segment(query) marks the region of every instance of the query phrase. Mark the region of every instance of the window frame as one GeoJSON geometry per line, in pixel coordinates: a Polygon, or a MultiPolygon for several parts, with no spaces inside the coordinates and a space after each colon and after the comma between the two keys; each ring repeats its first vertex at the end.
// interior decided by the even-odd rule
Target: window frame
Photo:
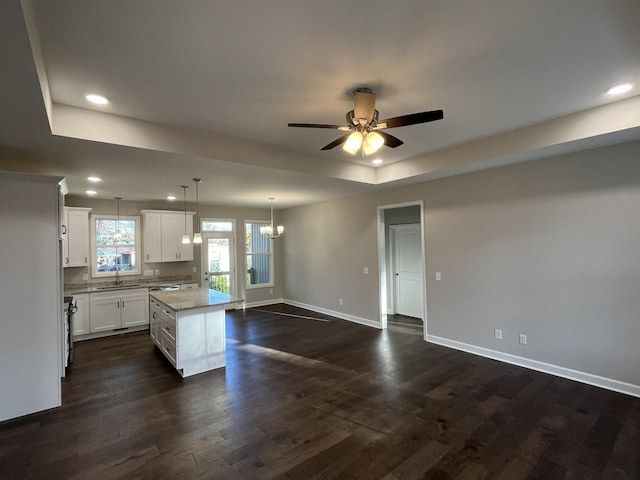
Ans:
{"type": "Polygon", "coordinates": [[[271,222],[263,220],[244,220],[244,229],[243,233],[244,237],[244,258],[245,262],[243,276],[246,290],[252,289],[267,288],[275,286],[274,257],[274,240],[265,236],[268,240],[267,244],[268,246],[268,252],[253,252],[249,253],[247,250],[247,242],[246,238],[247,226],[253,224],[260,226],[269,226],[271,222]],[[259,255],[268,255],[269,259],[269,280],[267,283],[251,284],[247,281],[248,267],[248,257],[250,256],[259,255]]]}
{"type": "MultiPolygon", "coordinates": [[[[98,220],[107,220],[118,221],[118,215],[100,214],[95,214],[90,216],[91,226],[91,234],[90,238],[91,242],[91,274],[92,278],[116,277],[116,271],[97,272],[97,251],[96,224],[98,220]]],[[[134,246],[136,258],[135,270],[127,270],[117,271],[117,276],[122,276],[141,275],[142,250],[141,233],[141,216],[124,216],[120,215],[119,221],[135,221],[135,241],[134,246]]]]}

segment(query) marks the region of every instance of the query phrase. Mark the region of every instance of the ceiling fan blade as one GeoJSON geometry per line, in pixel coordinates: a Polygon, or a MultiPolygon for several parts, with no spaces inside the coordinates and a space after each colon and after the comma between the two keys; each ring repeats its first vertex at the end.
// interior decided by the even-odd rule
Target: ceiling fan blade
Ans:
{"type": "Polygon", "coordinates": [[[384,145],[389,146],[387,147],[395,148],[405,143],[401,140],[383,131],[380,130],[376,132],[381,135],[384,139],[384,145]]]}
{"type": "Polygon", "coordinates": [[[313,128],[337,129],[341,129],[345,126],[340,125],[322,124],[300,123],[290,123],[286,126],[290,127],[313,128]]]}
{"type": "Polygon", "coordinates": [[[327,150],[332,149],[337,146],[347,141],[348,137],[352,134],[347,134],[335,140],[324,147],[320,150],[327,150]]]}
{"type": "Polygon", "coordinates": [[[444,117],[443,110],[435,110],[433,111],[423,112],[399,116],[379,121],[377,125],[384,124],[387,126],[380,126],[380,128],[393,128],[429,122],[443,119],[444,117]]]}

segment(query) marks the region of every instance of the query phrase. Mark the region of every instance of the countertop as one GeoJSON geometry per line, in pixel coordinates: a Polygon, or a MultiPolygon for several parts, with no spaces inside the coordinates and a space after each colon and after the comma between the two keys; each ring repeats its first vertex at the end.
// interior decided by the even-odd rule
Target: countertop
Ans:
{"type": "Polygon", "coordinates": [[[82,285],[75,285],[64,288],[64,294],[72,296],[72,295],[76,294],[103,292],[115,291],[142,288],[151,288],[159,286],[174,285],[197,283],[197,282],[184,280],[172,282],[170,281],[166,281],[123,284],[115,287],[115,281],[113,280],[110,282],[82,285]]]}
{"type": "Polygon", "coordinates": [[[167,291],[156,291],[150,292],[150,296],[165,304],[175,311],[179,311],[197,308],[217,306],[234,303],[239,303],[245,301],[237,297],[233,297],[227,294],[207,288],[167,291]]]}

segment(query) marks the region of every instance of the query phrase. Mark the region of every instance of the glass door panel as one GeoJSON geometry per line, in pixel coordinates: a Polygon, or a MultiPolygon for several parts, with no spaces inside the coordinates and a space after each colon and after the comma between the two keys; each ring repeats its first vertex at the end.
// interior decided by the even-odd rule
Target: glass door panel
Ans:
{"type": "Polygon", "coordinates": [[[232,295],[231,269],[232,261],[232,257],[231,242],[230,238],[206,238],[206,250],[207,260],[205,274],[205,280],[208,284],[209,288],[232,295]]]}

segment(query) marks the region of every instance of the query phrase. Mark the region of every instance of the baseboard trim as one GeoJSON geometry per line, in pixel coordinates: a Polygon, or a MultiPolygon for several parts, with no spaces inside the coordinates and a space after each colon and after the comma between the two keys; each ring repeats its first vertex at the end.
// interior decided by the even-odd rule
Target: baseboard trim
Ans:
{"type": "Polygon", "coordinates": [[[288,305],[294,306],[323,314],[328,315],[359,324],[377,329],[381,329],[380,323],[368,319],[347,314],[307,304],[287,299],[283,299],[282,302],[288,305]]]}
{"type": "Polygon", "coordinates": [[[126,328],[126,329],[113,330],[90,333],[77,336],[74,336],[73,341],[77,342],[94,339],[123,334],[131,333],[145,330],[149,331],[150,325],[145,323],[144,325],[140,325],[126,328]]]}
{"type": "Polygon", "coordinates": [[[640,397],[640,386],[600,376],[534,360],[476,346],[432,335],[427,335],[425,340],[432,343],[488,358],[568,379],[614,391],[636,397],[640,397]]]}
{"type": "Polygon", "coordinates": [[[281,303],[285,303],[281,297],[277,299],[272,299],[253,302],[245,302],[237,305],[235,309],[240,310],[247,308],[251,308],[264,306],[277,304],[281,303]]]}

